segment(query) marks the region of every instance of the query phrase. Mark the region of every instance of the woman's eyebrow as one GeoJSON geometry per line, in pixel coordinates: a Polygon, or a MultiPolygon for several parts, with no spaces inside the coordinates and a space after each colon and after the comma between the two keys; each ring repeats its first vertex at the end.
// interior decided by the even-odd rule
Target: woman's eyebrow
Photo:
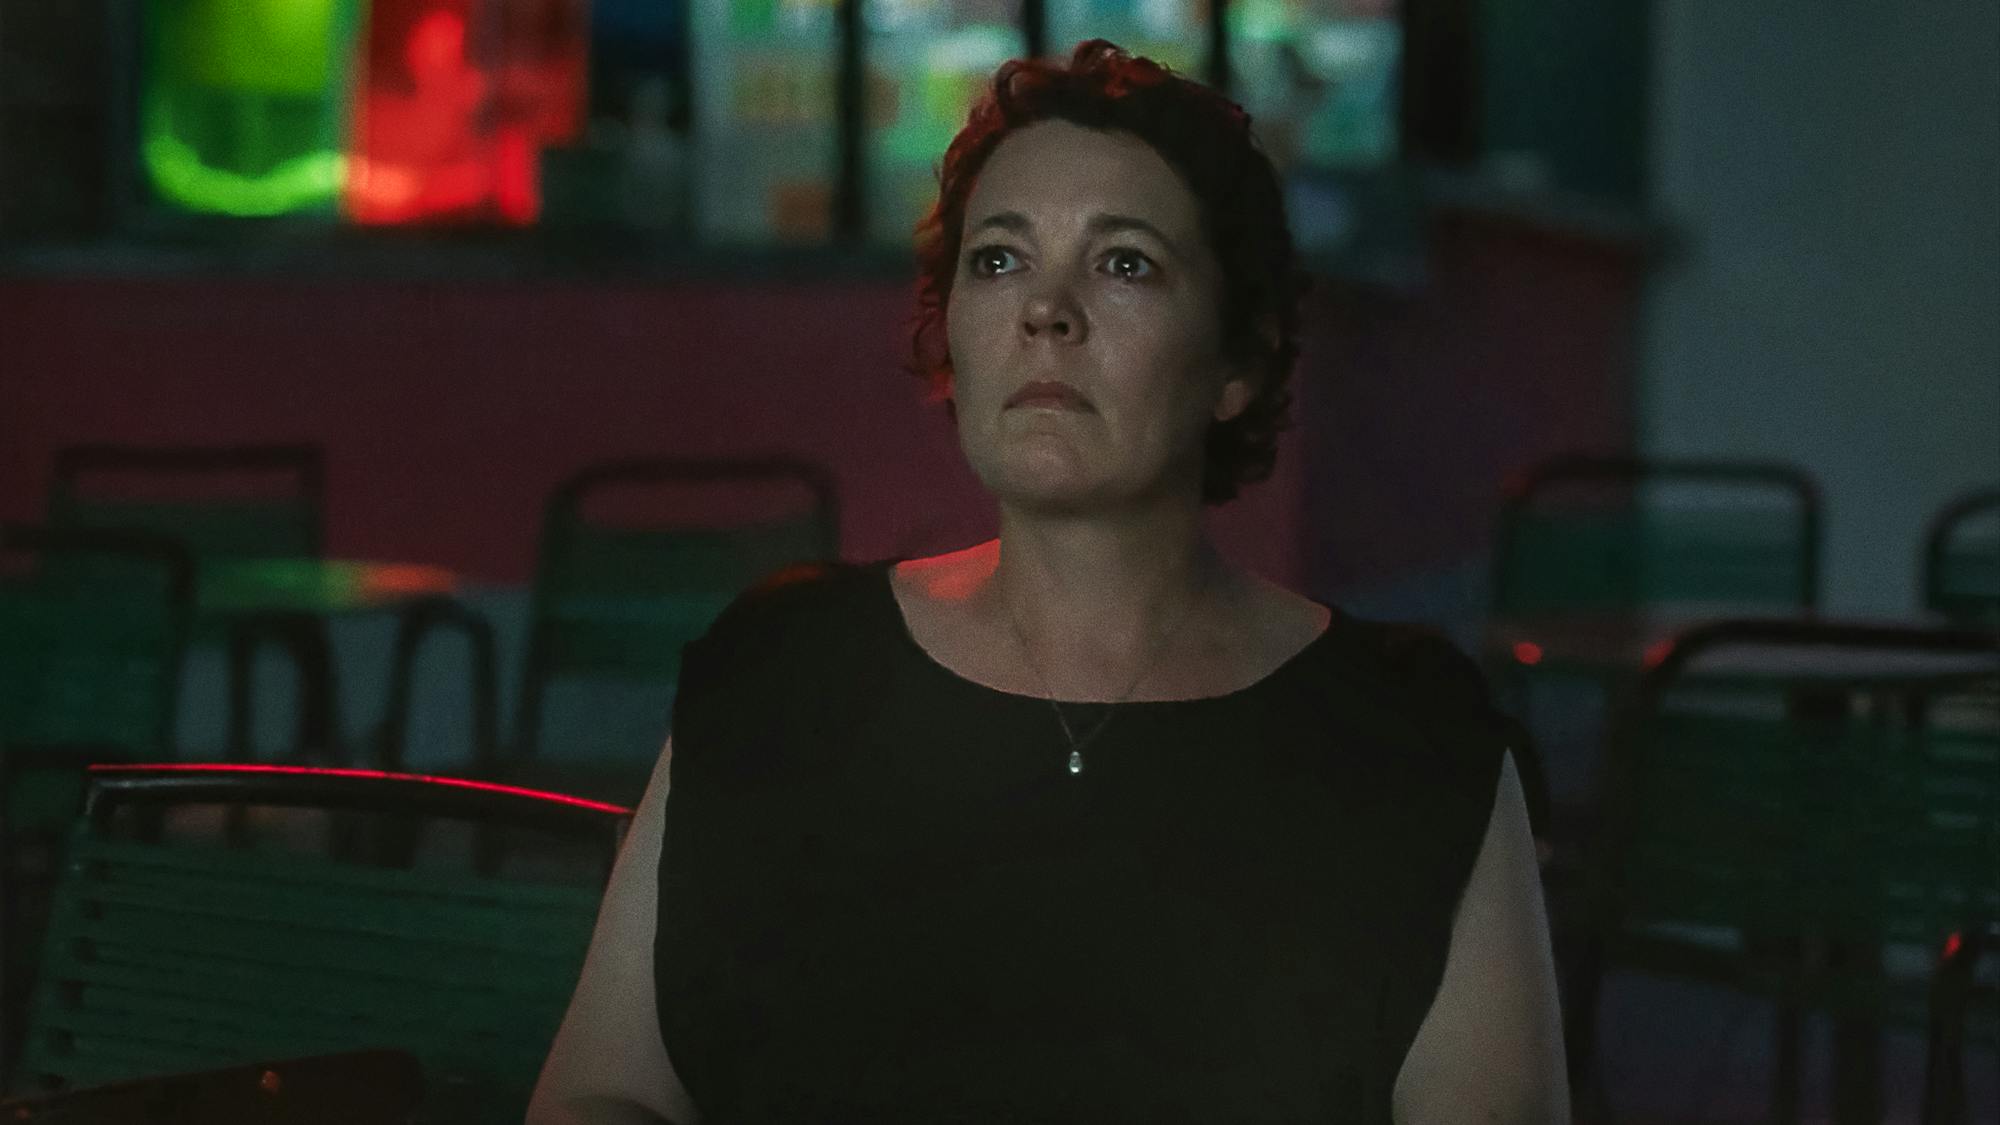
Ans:
{"type": "Polygon", "coordinates": [[[1161,243],[1172,253],[1178,255],[1180,251],[1178,244],[1161,229],[1144,219],[1135,216],[1115,214],[1098,214],[1089,221],[1088,228],[1094,234],[1136,232],[1147,234],[1161,243]]]}
{"type": "Polygon", "coordinates": [[[1144,219],[1134,216],[1108,213],[1094,216],[1087,226],[1094,233],[1104,233],[1130,231],[1136,231],[1148,234],[1165,243],[1172,246],[1172,240],[1156,226],[1144,219]]]}
{"type": "MultiPolygon", "coordinates": [[[[1171,253],[1180,254],[1179,244],[1154,224],[1138,216],[1110,213],[1099,213],[1087,222],[1087,231],[1094,236],[1108,233],[1137,232],[1149,235],[1164,245],[1171,253]]],[[[993,226],[1025,237],[1033,232],[1033,224],[1025,215],[1017,211],[1001,211],[985,217],[970,229],[974,233],[993,226]]]]}
{"type": "Polygon", "coordinates": [[[976,231],[991,227],[997,227],[1018,234],[1026,235],[1032,230],[1032,224],[1024,215],[1016,211],[1004,211],[988,216],[973,226],[972,230],[976,231]]]}

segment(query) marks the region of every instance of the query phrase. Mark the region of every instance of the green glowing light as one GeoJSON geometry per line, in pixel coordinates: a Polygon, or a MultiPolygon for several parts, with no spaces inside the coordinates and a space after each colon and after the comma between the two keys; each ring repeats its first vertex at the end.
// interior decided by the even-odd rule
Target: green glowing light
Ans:
{"type": "Polygon", "coordinates": [[[149,0],[146,9],[146,45],[139,159],[159,197],[187,210],[248,217],[332,208],[347,165],[342,152],[351,57],[362,0],[149,0]]]}
{"type": "Polygon", "coordinates": [[[167,198],[188,209],[244,217],[262,217],[284,214],[329,204],[337,192],[345,174],[346,158],[336,151],[313,151],[284,161],[265,173],[246,175],[204,164],[193,148],[167,132],[149,130],[144,142],[144,160],[156,189],[167,198]]]}
{"type": "Polygon", "coordinates": [[[349,0],[169,0],[157,7],[165,21],[164,30],[188,80],[206,85],[275,94],[318,95],[345,67],[327,48],[353,20],[343,9],[349,0]]]}

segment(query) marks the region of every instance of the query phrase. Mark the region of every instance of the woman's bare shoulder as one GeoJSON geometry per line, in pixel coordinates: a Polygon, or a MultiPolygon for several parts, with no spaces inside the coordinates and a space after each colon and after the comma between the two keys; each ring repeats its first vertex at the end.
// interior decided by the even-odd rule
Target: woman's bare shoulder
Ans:
{"type": "Polygon", "coordinates": [[[1326,632],[1332,621],[1332,611],[1326,606],[1306,596],[1254,573],[1243,571],[1236,579],[1240,593],[1243,620],[1249,622],[1267,653],[1289,654],[1297,652],[1326,632]]]}
{"type": "Polygon", "coordinates": [[[906,608],[915,601],[962,603],[991,578],[998,561],[998,540],[991,540],[961,550],[898,562],[891,568],[891,580],[906,608]]]}

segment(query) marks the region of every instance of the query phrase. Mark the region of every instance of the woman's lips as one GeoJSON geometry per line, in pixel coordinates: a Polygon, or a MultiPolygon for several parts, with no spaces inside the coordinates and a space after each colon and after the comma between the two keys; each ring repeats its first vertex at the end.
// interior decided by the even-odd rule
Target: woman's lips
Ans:
{"type": "Polygon", "coordinates": [[[1065,383],[1050,381],[1036,381],[1025,385],[1006,401],[1005,408],[1032,407],[1086,411],[1094,409],[1091,403],[1079,391],[1065,383]]]}

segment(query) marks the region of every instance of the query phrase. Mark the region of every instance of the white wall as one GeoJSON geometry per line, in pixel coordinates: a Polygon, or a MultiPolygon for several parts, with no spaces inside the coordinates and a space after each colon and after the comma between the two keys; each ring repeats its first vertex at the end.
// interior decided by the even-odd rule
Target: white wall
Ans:
{"type": "Polygon", "coordinates": [[[1656,0],[1652,173],[1655,206],[1687,237],[1683,257],[1666,265],[1647,305],[1638,406],[1640,448],[1653,456],[1762,456],[1793,460],[1819,477],[1828,504],[1823,600],[1835,613],[1896,614],[1916,605],[1918,546],[1925,521],[1948,497],[1978,485],[2000,485],[2000,2],[1984,0],[1656,0]]]}

